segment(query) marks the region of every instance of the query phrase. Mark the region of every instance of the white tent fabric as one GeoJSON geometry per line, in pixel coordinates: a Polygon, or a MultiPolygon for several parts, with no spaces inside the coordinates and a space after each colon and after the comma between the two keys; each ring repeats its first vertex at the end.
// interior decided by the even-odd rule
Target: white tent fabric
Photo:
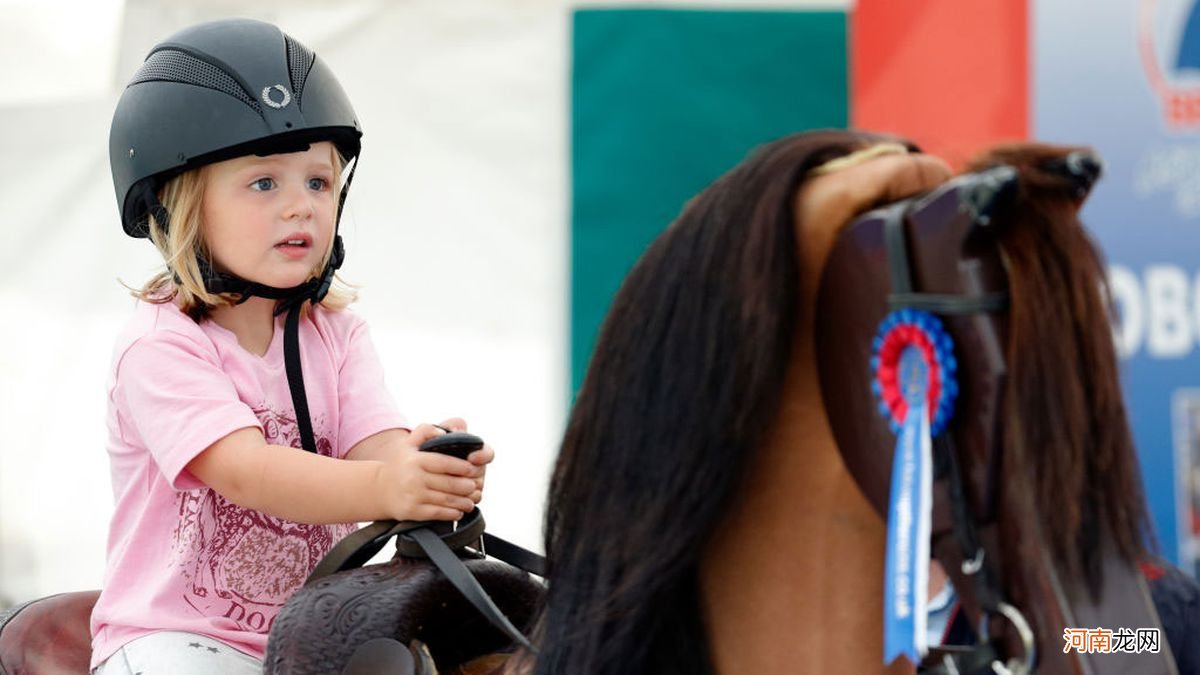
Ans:
{"type": "MultiPolygon", "coordinates": [[[[0,427],[7,431],[0,447],[0,605],[59,591],[100,587],[111,496],[104,443],[105,382],[112,344],[133,303],[119,282],[138,287],[160,263],[150,244],[125,237],[120,230],[107,164],[107,130],[116,96],[152,44],[184,25],[224,16],[247,16],[276,22],[327,60],[351,96],[365,131],[364,153],[342,228],[349,253],[342,277],[363,287],[355,309],[369,320],[392,389],[411,419],[427,422],[458,414],[498,449],[483,507],[493,532],[539,549],[543,496],[568,407],[566,359],[569,273],[568,120],[570,11],[581,3],[562,0],[345,0],[335,3],[313,0],[127,0],[0,0],[0,290],[5,320],[0,335],[0,427]]],[[[845,1],[794,2],[767,0],[753,6],[846,6],[845,1]]],[[[729,2],[689,2],[692,7],[729,2]]]]}

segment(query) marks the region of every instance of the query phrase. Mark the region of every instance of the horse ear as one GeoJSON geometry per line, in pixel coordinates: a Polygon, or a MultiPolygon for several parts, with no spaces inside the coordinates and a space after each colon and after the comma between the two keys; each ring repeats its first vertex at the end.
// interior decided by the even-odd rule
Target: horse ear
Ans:
{"type": "Polygon", "coordinates": [[[971,217],[972,222],[971,233],[979,228],[985,228],[991,224],[993,215],[997,209],[1009,204],[1015,199],[1018,181],[1018,171],[1013,167],[1003,164],[973,173],[970,181],[962,183],[959,189],[959,198],[961,206],[971,217]]]}
{"type": "Polygon", "coordinates": [[[1072,196],[1075,200],[1077,208],[1081,206],[1088,196],[1095,183],[1101,176],[1103,172],[1103,162],[1094,151],[1083,149],[1073,151],[1060,158],[1050,161],[1045,168],[1067,179],[1071,185],[1072,196]]]}

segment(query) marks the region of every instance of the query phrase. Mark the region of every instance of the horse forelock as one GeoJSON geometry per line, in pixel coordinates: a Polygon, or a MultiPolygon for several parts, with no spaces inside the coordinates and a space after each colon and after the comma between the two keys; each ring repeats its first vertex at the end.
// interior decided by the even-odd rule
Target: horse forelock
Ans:
{"type": "Polygon", "coordinates": [[[792,136],[765,146],[690,201],[676,221],[649,246],[614,297],[570,418],[551,482],[546,519],[546,549],[552,578],[542,621],[543,652],[538,659],[537,672],[662,672],[665,663],[682,673],[711,671],[701,621],[677,621],[677,617],[698,612],[697,565],[711,532],[725,513],[778,408],[800,307],[793,196],[808,170],[877,138],[852,132],[831,131],[792,136]]]}
{"type": "Polygon", "coordinates": [[[1078,578],[1081,574],[1094,598],[1101,587],[1102,538],[1107,538],[1122,558],[1133,564],[1143,554],[1151,537],[1135,451],[1121,393],[1118,362],[1112,336],[1113,318],[1102,256],[1076,215],[1081,200],[1069,178],[1051,168],[1076,148],[1022,144],[997,147],[970,164],[969,171],[1005,163],[1019,170],[1019,186],[1015,203],[1004,211],[998,223],[998,238],[1007,269],[1011,299],[1006,354],[1010,374],[1005,403],[1004,461],[1006,474],[1022,476],[1032,484],[1036,509],[1044,518],[1043,533],[1060,569],[1078,578]]]}

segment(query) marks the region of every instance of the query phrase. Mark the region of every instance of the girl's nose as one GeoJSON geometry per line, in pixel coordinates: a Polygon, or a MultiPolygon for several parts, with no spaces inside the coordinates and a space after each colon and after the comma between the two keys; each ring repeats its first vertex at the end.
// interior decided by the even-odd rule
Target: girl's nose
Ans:
{"type": "Polygon", "coordinates": [[[315,211],[314,195],[305,186],[289,188],[286,192],[287,201],[286,199],[284,216],[286,219],[299,218],[306,219],[312,217],[315,211]]]}

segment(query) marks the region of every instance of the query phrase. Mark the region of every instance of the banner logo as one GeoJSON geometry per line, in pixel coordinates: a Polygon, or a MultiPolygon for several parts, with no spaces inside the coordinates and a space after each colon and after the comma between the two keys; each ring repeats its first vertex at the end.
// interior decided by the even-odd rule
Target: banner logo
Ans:
{"type": "Polygon", "coordinates": [[[1138,49],[1144,73],[1151,88],[1159,100],[1162,115],[1169,128],[1180,130],[1200,129],[1200,4],[1195,0],[1141,0],[1138,21],[1138,49]]]}

